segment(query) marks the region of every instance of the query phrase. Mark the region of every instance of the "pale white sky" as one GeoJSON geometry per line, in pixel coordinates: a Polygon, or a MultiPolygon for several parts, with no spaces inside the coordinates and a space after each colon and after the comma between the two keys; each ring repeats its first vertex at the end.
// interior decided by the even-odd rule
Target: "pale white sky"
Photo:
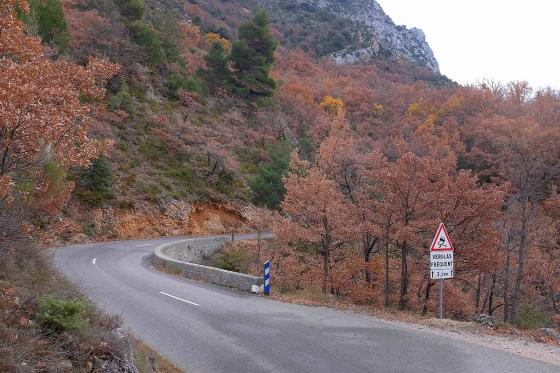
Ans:
{"type": "Polygon", "coordinates": [[[474,82],[484,77],[496,79],[505,82],[512,80],[527,80],[535,88],[550,86],[560,90],[560,0],[382,0],[376,0],[397,25],[405,25],[409,28],[418,27],[424,31],[439,63],[441,72],[452,79],[461,83],[474,82]]]}

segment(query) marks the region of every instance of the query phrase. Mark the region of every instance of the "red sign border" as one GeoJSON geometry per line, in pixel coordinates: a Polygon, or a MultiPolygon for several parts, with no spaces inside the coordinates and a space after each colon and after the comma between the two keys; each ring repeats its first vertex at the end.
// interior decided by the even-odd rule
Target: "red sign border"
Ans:
{"type": "Polygon", "coordinates": [[[445,227],[444,223],[440,223],[440,225],[433,240],[430,250],[431,251],[454,251],[454,247],[451,240],[449,235],[445,227]],[[440,234],[442,229],[443,229],[445,235],[451,247],[452,248],[439,248],[441,249],[435,248],[436,241],[440,234]]]}

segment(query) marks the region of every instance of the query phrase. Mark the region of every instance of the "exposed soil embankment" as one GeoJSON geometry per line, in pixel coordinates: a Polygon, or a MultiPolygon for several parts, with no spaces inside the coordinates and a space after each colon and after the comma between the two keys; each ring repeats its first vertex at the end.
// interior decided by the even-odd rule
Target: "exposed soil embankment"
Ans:
{"type": "Polygon", "coordinates": [[[246,221],[241,212],[241,206],[230,204],[206,203],[195,203],[191,204],[179,201],[175,201],[157,207],[147,204],[137,206],[133,209],[118,208],[114,207],[92,209],[83,214],[77,206],[70,210],[69,218],[60,221],[56,236],[62,241],[81,242],[107,240],[138,239],[167,236],[226,234],[232,232],[249,232],[246,221]]]}

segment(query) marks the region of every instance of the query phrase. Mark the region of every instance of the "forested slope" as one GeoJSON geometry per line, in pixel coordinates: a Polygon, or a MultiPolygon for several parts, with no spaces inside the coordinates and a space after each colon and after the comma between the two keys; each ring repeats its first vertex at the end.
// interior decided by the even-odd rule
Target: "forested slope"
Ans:
{"type": "Polygon", "coordinates": [[[473,86],[460,86],[429,69],[386,54],[353,66],[333,63],[325,31],[344,32],[317,14],[306,38],[289,33],[278,14],[267,15],[253,2],[102,0],[32,1],[29,8],[10,1],[3,3],[3,23],[9,31],[0,33],[0,153],[3,157],[0,170],[2,253],[11,253],[29,239],[43,243],[219,232],[248,229],[275,230],[279,239],[266,248],[283,291],[316,290],[356,302],[429,312],[434,309],[433,282],[427,279],[427,247],[439,222],[445,222],[457,247],[457,277],[447,289],[452,294],[449,315],[464,320],[479,312],[494,313],[509,322],[517,322],[518,311],[536,315],[543,325],[556,325],[560,306],[560,201],[558,194],[560,147],[560,92],[548,89],[535,91],[524,82],[498,83],[489,80],[473,86]]]}

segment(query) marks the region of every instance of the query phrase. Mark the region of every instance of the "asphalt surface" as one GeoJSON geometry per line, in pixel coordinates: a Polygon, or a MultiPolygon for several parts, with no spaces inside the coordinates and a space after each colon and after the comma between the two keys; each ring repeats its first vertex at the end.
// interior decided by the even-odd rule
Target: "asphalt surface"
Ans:
{"type": "Polygon", "coordinates": [[[151,268],[148,258],[157,245],[176,240],[167,238],[141,241],[128,241],[72,246],[54,251],[56,265],[91,298],[109,313],[121,315],[127,326],[139,337],[186,372],[322,372],[408,372],[412,373],[467,372],[522,372],[537,373],[560,372],[560,367],[515,355],[442,336],[427,330],[416,330],[391,324],[375,318],[337,310],[284,303],[211,285],[196,282],[161,273],[151,268]]]}

